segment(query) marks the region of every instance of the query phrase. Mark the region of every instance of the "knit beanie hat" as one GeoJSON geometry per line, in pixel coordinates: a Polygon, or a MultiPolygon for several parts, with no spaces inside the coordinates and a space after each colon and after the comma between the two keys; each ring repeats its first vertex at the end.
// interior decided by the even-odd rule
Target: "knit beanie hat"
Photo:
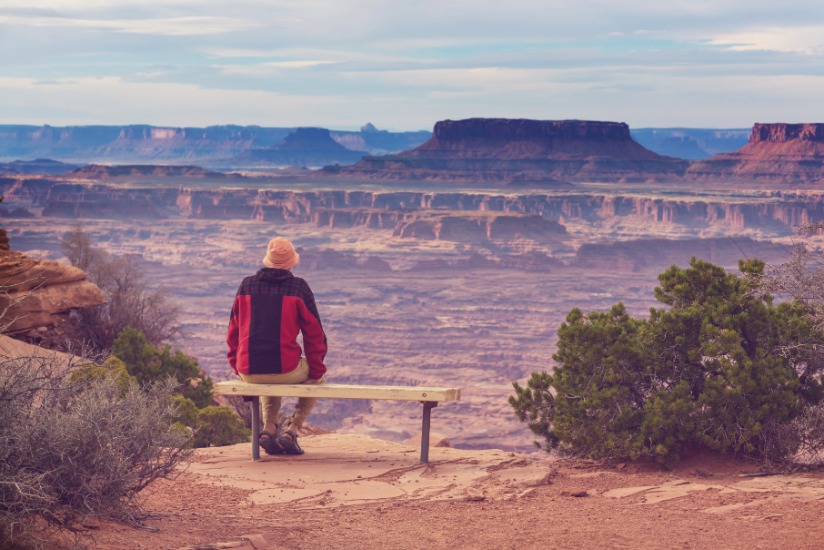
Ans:
{"type": "Polygon", "coordinates": [[[282,237],[275,237],[269,241],[266,254],[263,260],[264,267],[288,270],[298,264],[300,257],[289,240],[282,237]]]}

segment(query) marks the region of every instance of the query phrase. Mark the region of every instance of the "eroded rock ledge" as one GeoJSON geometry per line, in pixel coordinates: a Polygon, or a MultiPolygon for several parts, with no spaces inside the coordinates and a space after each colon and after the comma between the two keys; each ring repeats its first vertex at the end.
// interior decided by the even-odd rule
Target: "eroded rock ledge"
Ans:
{"type": "Polygon", "coordinates": [[[19,252],[0,249],[0,312],[5,311],[0,322],[5,328],[5,333],[11,336],[38,341],[48,336],[54,337],[70,331],[69,315],[72,310],[100,305],[106,301],[99,287],[87,280],[85,273],[78,268],[50,260],[35,260],[19,252]]]}

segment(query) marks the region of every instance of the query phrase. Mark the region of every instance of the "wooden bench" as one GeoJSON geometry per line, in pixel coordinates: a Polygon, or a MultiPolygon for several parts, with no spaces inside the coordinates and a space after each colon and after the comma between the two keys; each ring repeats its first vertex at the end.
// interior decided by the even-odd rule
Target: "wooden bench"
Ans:
{"type": "Polygon", "coordinates": [[[252,458],[257,461],[260,457],[258,441],[260,432],[260,397],[305,397],[351,399],[418,401],[423,404],[421,451],[420,463],[428,463],[430,426],[430,412],[440,402],[460,400],[460,389],[448,388],[404,386],[383,386],[332,384],[256,384],[234,380],[214,383],[215,393],[226,395],[247,396],[252,398],[252,458]]]}

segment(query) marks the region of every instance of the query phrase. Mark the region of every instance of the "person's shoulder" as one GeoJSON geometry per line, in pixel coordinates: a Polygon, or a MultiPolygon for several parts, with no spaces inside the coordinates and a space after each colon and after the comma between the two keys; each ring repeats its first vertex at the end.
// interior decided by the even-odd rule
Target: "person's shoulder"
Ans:
{"type": "Polygon", "coordinates": [[[300,277],[293,275],[293,279],[292,279],[291,283],[294,288],[298,288],[302,292],[307,292],[311,293],[310,287],[307,281],[300,277]]]}
{"type": "Polygon", "coordinates": [[[255,273],[255,274],[244,277],[241,282],[238,289],[241,293],[252,285],[256,283],[260,278],[259,273],[255,273]]]}
{"type": "Polygon", "coordinates": [[[255,274],[244,277],[241,282],[241,286],[248,284],[259,279],[259,273],[255,273],[255,274]]]}

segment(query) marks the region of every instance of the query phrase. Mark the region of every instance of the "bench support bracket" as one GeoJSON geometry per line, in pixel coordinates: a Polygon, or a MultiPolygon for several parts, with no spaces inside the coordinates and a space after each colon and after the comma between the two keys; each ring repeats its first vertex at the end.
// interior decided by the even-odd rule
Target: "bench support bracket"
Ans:
{"type": "Polygon", "coordinates": [[[423,417],[422,424],[421,447],[420,464],[428,464],[429,460],[430,421],[431,409],[437,406],[437,402],[427,402],[423,402],[423,417]]]}
{"type": "Polygon", "coordinates": [[[260,460],[260,449],[258,444],[260,433],[260,396],[252,396],[251,408],[252,410],[252,460],[260,460]]]}

